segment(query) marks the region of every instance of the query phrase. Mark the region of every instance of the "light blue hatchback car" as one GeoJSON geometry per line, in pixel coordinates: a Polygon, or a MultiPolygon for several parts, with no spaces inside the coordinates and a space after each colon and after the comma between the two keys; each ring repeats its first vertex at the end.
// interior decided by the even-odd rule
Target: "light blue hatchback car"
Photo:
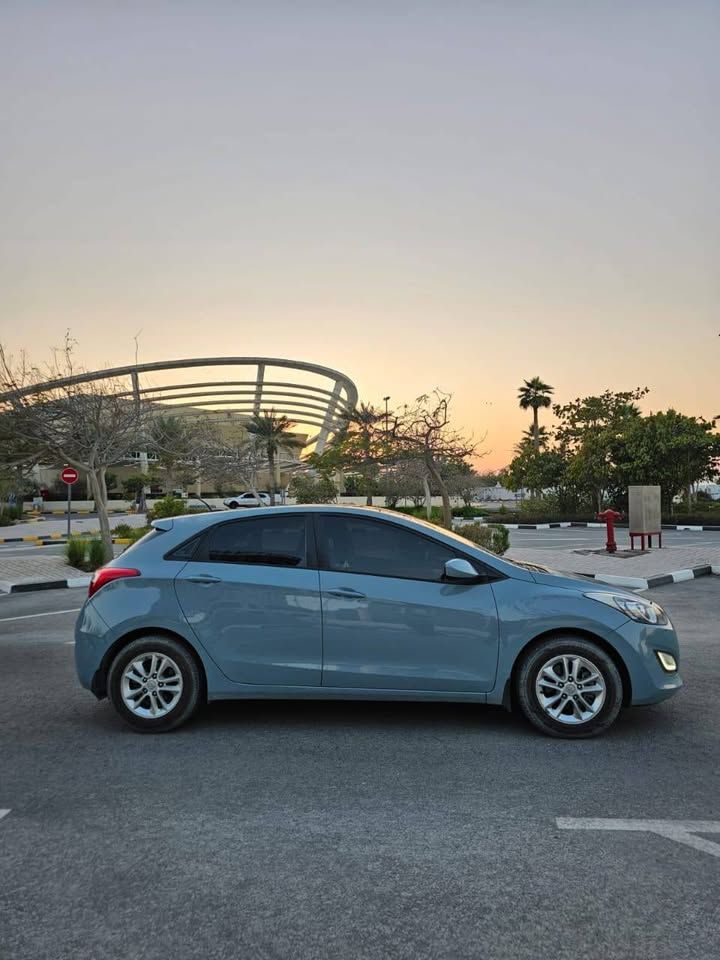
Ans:
{"type": "Polygon", "coordinates": [[[518,707],[539,730],[558,737],[588,737],[608,729],[624,705],[654,703],[673,695],[683,684],[678,672],[678,640],[663,608],[635,594],[496,557],[454,533],[396,513],[364,507],[298,506],[251,509],[238,514],[217,513],[158,520],[149,534],[95,574],[76,627],[76,665],[81,684],[100,698],[107,696],[123,719],[142,732],[168,731],[187,721],[206,699],[285,698],[465,701],[518,707]]]}

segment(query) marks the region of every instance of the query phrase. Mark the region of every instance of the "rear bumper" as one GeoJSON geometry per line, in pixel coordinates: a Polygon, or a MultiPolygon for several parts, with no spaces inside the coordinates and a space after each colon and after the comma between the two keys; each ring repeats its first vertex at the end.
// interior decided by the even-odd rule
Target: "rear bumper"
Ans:
{"type": "Polygon", "coordinates": [[[91,601],[87,601],[81,611],[75,627],[75,661],[76,671],[80,684],[100,698],[105,697],[105,681],[100,669],[107,646],[108,627],[99,614],[91,601]]]}

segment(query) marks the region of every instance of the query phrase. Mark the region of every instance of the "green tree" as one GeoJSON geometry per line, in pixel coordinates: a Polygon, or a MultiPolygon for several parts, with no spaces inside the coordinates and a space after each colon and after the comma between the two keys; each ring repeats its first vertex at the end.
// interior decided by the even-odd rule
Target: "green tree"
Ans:
{"type": "Polygon", "coordinates": [[[275,505],[278,484],[277,473],[277,456],[281,449],[295,448],[299,451],[303,444],[301,439],[291,432],[291,428],[296,425],[284,415],[278,416],[272,409],[261,414],[254,415],[246,424],[247,431],[255,439],[266,455],[270,481],[271,506],[275,505]]]}
{"type": "Polygon", "coordinates": [[[385,414],[370,404],[362,403],[357,407],[345,413],[345,428],[340,439],[340,447],[344,455],[345,465],[350,467],[360,475],[362,492],[366,497],[366,505],[372,506],[373,494],[384,452],[383,447],[384,434],[380,427],[381,422],[385,419],[385,414]]]}
{"type": "Polygon", "coordinates": [[[617,489],[616,448],[631,424],[640,419],[641,414],[636,402],[648,393],[647,388],[637,388],[631,391],[613,392],[608,390],[599,395],[580,398],[563,405],[554,404],[553,411],[559,422],[555,430],[556,448],[566,462],[565,481],[577,494],[591,496],[597,511],[601,510],[606,492],[617,489]]]}
{"type": "Polygon", "coordinates": [[[556,489],[561,486],[565,477],[566,463],[561,453],[556,450],[544,450],[536,451],[531,444],[527,444],[515,457],[506,469],[502,481],[507,488],[514,491],[525,489],[530,490],[535,496],[545,489],[556,489]]]}
{"type": "Polygon", "coordinates": [[[540,408],[546,408],[551,406],[551,397],[554,391],[553,387],[543,382],[537,375],[530,380],[524,380],[518,391],[518,400],[520,408],[524,410],[533,409],[532,435],[534,446],[536,451],[540,449],[540,440],[538,412],[540,408]]]}
{"type": "Polygon", "coordinates": [[[663,509],[668,515],[671,511],[674,497],[685,491],[687,499],[687,510],[691,509],[691,486],[700,481],[714,478],[720,468],[720,435],[714,431],[715,421],[707,421],[700,417],[688,416],[670,409],[633,420],[624,435],[616,443],[614,453],[617,460],[617,480],[625,490],[629,484],[660,484],[663,509]]]}

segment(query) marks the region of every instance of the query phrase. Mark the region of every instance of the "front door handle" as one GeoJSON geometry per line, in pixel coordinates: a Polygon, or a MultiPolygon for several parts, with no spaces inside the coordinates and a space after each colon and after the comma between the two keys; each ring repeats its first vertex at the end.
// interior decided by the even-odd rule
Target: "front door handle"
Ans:
{"type": "Polygon", "coordinates": [[[213,584],[221,582],[220,578],[207,574],[199,574],[187,578],[189,582],[201,584],[213,584]]]}
{"type": "Polygon", "coordinates": [[[339,598],[350,599],[366,599],[366,595],[358,591],[351,588],[342,587],[334,590],[327,591],[328,595],[339,598]]]}

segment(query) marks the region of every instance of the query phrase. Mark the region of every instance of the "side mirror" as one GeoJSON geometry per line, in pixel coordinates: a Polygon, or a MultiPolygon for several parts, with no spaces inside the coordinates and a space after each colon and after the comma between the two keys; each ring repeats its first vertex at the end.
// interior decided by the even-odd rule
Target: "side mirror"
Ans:
{"type": "Polygon", "coordinates": [[[460,558],[455,558],[446,562],[444,569],[446,578],[458,581],[477,581],[480,576],[475,568],[468,560],[460,558]]]}

